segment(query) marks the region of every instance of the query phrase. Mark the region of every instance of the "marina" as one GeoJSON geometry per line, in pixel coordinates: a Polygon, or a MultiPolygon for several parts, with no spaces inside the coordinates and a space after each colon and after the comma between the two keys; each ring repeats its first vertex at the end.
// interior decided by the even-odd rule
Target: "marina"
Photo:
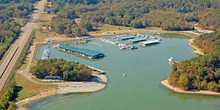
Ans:
{"type": "MultiPolygon", "coordinates": [[[[194,110],[219,110],[219,97],[199,95],[187,94],[176,93],[166,88],[160,84],[161,80],[166,79],[171,72],[171,68],[169,64],[168,65],[168,60],[171,56],[179,61],[192,58],[197,56],[197,54],[193,53],[193,48],[188,45],[188,39],[170,39],[164,38],[162,43],[158,46],[152,46],[145,48],[139,48],[134,51],[122,51],[115,47],[106,43],[99,43],[105,46],[103,47],[98,46],[90,43],[81,45],[70,43],[69,45],[79,48],[84,48],[101,52],[105,53],[107,57],[101,60],[95,61],[87,60],[83,58],[75,56],[51,47],[47,48],[50,50],[50,58],[62,58],[69,61],[78,61],[82,64],[89,65],[96,68],[103,70],[107,72],[106,76],[108,77],[109,81],[106,86],[106,88],[100,91],[91,93],[79,93],[63,95],[59,95],[46,98],[27,106],[31,110],[58,110],[62,109],[69,110],[73,108],[81,110],[116,110],[119,108],[123,110],[145,110],[146,108],[150,110],[187,110],[185,109],[194,110]],[[123,78],[123,74],[128,75],[123,78]],[[160,103],[160,106],[157,104],[160,103]],[[51,107],[50,109],[47,107],[51,107]]],[[[43,52],[44,46],[39,50],[39,58],[41,58],[43,52]]],[[[115,41],[118,39],[113,39],[109,38],[109,40],[115,41]]]]}

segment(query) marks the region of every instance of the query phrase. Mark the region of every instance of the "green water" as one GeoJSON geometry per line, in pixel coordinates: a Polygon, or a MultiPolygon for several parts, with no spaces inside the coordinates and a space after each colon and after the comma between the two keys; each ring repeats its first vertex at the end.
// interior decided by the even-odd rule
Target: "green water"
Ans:
{"type": "MultiPolygon", "coordinates": [[[[187,39],[164,39],[159,45],[147,47],[139,47],[139,49],[132,51],[121,51],[118,47],[108,44],[97,42],[105,46],[101,47],[93,44],[81,45],[74,45],[77,47],[82,47],[94,50],[105,53],[106,57],[97,61],[91,61],[81,58],[75,56],[71,54],[65,53],[51,47],[51,53],[50,58],[62,58],[68,60],[78,60],[80,63],[93,66],[101,69],[107,72],[108,81],[107,85],[105,89],[97,92],[91,93],[85,93],[71,94],[59,95],[52,97],[47,98],[36,102],[31,105],[28,105],[28,108],[32,110],[220,110],[220,98],[213,96],[198,95],[182,94],[173,92],[162,86],[160,83],[162,80],[166,79],[171,70],[171,68],[168,63],[167,59],[172,56],[179,61],[192,58],[198,56],[192,52],[193,50],[188,44],[187,39]],[[126,72],[127,76],[125,78],[121,75],[126,72]]],[[[39,58],[42,56],[43,47],[42,47],[39,54],[39,58]]]]}

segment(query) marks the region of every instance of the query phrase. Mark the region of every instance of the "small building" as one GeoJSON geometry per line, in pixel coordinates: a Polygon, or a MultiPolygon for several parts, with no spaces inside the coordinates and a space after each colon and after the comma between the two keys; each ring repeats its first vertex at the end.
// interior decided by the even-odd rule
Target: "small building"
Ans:
{"type": "Polygon", "coordinates": [[[132,39],[135,39],[137,37],[133,36],[132,36],[128,35],[130,36],[120,37],[117,39],[120,41],[132,39]]]}
{"type": "Polygon", "coordinates": [[[133,39],[128,42],[132,43],[136,43],[144,41],[146,41],[146,39],[142,38],[135,38],[137,39],[133,39]]]}
{"type": "Polygon", "coordinates": [[[85,56],[91,59],[95,59],[102,58],[105,56],[103,53],[87,49],[83,48],[77,48],[72,46],[66,45],[60,45],[55,47],[58,48],[60,50],[73,53],[78,54],[82,56],[85,56]]]}
{"type": "Polygon", "coordinates": [[[64,80],[59,76],[47,76],[41,81],[46,82],[63,82],[64,80]]]}

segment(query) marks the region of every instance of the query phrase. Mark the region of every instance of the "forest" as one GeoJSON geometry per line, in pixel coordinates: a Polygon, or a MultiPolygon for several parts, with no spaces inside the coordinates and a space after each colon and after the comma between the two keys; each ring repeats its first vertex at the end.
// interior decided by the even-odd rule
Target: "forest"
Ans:
{"type": "MultiPolygon", "coordinates": [[[[219,18],[220,10],[219,6],[220,2],[219,0],[174,0],[176,1],[170,0],[51,0],[53,6],[47,6],[47,13],[69,13],[63,10],[74,10],[75,14],[82,20],[93,24],[93,26],[98,24],[96,23],[103,24],[117,25],[138,28],[143,28],[151,26],[156,27],[160,27],[165,30],[177,31],[186,30],[194,30],[194,24],[205,29],[216,30],[220,30],[220,25],[219,18]]],[[[52,22],[53,25],[56,22],[52,22]]]]}
{"type": "Polygon", "coordinates": [[[32,74],[38,78],[42,79],[46,77],[47,76],[60,76],[66,81],[87,81],[91,78],[92,74],[92,70],[86,66],[84,65],[79,65],[74,62],[70,61],[68,61],[61,59],[48,59],[46,60],[41,60],[37,61],[37,62],[36,66],[32,67],[30,71],[32,74]]]}
{"type": "Polygon", "coordinates": [[[169,76],[168,79],[169,84],[170,84],[175,87],[178,87],[184,90],[207,90],[211,91],[220,92],[220,69],[219,71],[220,65],[220,32],[218,31],[210,34],[206,34],[199,36],[195,38],[194,44],[203,50],[206,55],[201,56],[187,60],[182,61],[179,63],[174,64],[172,67],[172,71],[169,76]]]}
{"type": "Polygon", "coordinates": [[[56,17],[53,17],[51,25],[52,29],[56,32],[61,34],[65,34],[71,37],[74,36],[84,36],[88,35],[87,31],[92,31],[93,29],[93,27],[91,23],[92,22],[80,20],[81,21],[77,24],[74,19],[78,17],[75,12],[74,10],[68,9],[66,10],[64,10],[59,13],[58,13],[56,17]]]}
{"type": "Polygon", "coordinates": [[[0,0],[0,36],[0,59],[2,58],[4,54],[8,49],[10,46],[18,36],[19,36],[20,32],[21,25],[20,25],[14,21],[16,20],[12,19],[12,18],[16,17],[20,18],[24,18],[31,14],[34,9],[33,3],[34,3],[39,0],[0,0]]]}

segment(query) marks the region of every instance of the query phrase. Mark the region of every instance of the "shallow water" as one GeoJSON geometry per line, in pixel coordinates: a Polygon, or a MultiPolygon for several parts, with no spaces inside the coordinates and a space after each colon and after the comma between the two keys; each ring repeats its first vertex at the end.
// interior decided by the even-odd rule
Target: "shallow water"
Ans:
{"type": "MultiPolygon", "coordinates": [[[[27,107],[33,110],[74,110],[72,109],[81,110],[163,110],[220,110],[220,97],[211,96],[186,94],[175,93],[169,90],[161,85],[160,82],[168,77],[168,75],[171,71],[171,67],[168,63],[168,58],[172,56],[179,61],[192,58],[198,56],[192,52],[194,50],[188,44],[188,39],[163,39],[163,41],[158,45],[146,47],[139,47],[139,49],[131,51],[132,50],[122,51],[119,48],[119,47],[108,44],[94,41],[105,46],[101,47],[93,44],[81,45],[73,45],[77,47],[81,47],[98,51],[103,53],[107,56],[104,58],[96,61],[92,61],[82,58],[77,57],[72,54],[67,53],[59,51],[51,47],[49,48],[51,52],[50,58],[61,58],[72,61],[77,60],[81,63],[86,65],[90,65],[97,68],[101,69],[107,72],[107,76],[109,80],[107,85],[105,89],[97,92],[91,93],[82,93],[72,94],[58,95],[53,97],[49,97],[45,99],[38,101],[27,107]],[[126,78],[122,76],[123,72],[127,74],[126,78]]],[[[39,59],[42,56],[43,46],[39,53],[39,59]]]]}

